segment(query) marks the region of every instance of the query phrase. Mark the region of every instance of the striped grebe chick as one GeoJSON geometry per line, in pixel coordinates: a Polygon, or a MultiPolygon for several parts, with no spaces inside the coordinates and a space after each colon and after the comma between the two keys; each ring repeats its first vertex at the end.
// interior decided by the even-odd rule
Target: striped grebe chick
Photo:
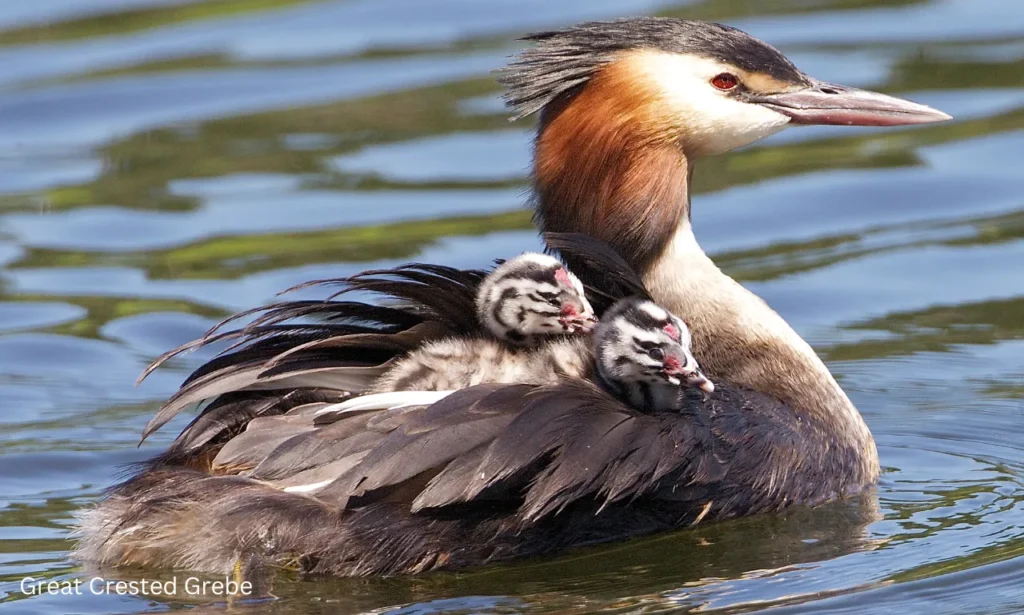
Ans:
{"type": "Polygon", "coordinates": [[[589,333],[598,321],[586,296],[582,283],[556,258],[538,253],[526,253],[501,264],[481,281],[474,300],[480,327],[479,335],[445,338],[427,343],[401,358],[368,389],[372,393],[403,391],[432,391],[453,390],[484,383],[509,383],[524,382],[538,384],[555,382],[562,377],[582,376],[590,371],[591,358],[586,349],[587,344],[559,343],[566,335],[589,333]]]}
{"type": "Polygon", "coordinates": [[[593,310],[585,295],[582,283],[557,258],[539,253],[525,253],[500,265],[481,284],[476,301],[477,314],[481,324],[497,338],[513,344],[534,346],[547,336],[591,331],[597,320],[593,310]]]}
{"type": "Polygon", "coordinates": [[[612,305],[605,313],[607,320],[599,323],[584,292],[583,284],[556,258],[538,253],[527,253],[501,264],[481,282],[476,301],[479,323],[494,337],[444,339],[429,343],[403,357],[370,388],[371,393],[454,390],[485,383],[555,383],[564,377],[593,379],[636,409],[662,410],[678,409],[680,388],[683,384],[712,392],[715,387],[701,371],[691,351],[691,336],[684,322],[654,302],[638,297],[625,298],[612,305]],[[586,333],[594,329],[594,335],[568,339],[564,334],[586,333]]]}
{"type": "Polygon", "coordinates": [[[708,393],[714,392],[714,385],[702,372],[691,350],[691,336],[688,328],[683,321],[652,301],[635,298],[628,298],[619,301],[606,311],[594,335],[594,346],[597,379],[602,386],[634,408],[651,411],[679,410],[682,405],[681,388],[686,387],[697,387],[708,393]]]}

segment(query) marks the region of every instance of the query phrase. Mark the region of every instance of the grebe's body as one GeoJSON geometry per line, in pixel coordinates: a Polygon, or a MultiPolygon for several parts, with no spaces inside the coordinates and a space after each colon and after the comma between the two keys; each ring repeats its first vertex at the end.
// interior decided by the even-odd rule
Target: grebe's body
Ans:
{"type": "MultiPolygon", "coordinates": [[[[331,409],[427,342],[478,333],[475,297],[484,273],[424,265],[354,276],[352,288],[378,291],[406,301],[403,307],[383,307],[338,300],[272,305],[251,325],[197,341],[232,338],[243,344],[199,368],[148,425],[146,436],[193,402],[210,402],[165,453],[120,485],[83,519],[78,557],[107,564],[150,565],[223,572],[242,565],[290,563],[307,572],[345,575],[411,572],[466,566],[803,504],[813,505],[860,491],[878,479],[879,463],[873,440],[861,416],[809,346],[766,304],[719,271],[697,244],[689,223],[689,182],[696,158],[750,143],[792,124],[896,125],[944,120],[949,116],[912,102],[814,81],[767,44],[724,25],[670,19],[636,19],[590,24],[534,36],[535,43],[502,76],[513,109],[520,115],[541,111],[533,171],[539,225],[546,231],[585,233],[611,246],[637,271],[657,303],[685,320],[692,332],[694,354],[717,386],[711,395],[690,389],[674,411],[645,413],[583,378],[549,384],[487,384],[466,388],[429,403],[337,413],[331,409]],[[329,484],[306,490],[318,475],[334,477],[329,484]],[[293,319],[319,316],[314,325],[293,319]]],[[[567,263],[587,284],[603,285],[582,275],[588,256],[563,253],[567,263]]]]}

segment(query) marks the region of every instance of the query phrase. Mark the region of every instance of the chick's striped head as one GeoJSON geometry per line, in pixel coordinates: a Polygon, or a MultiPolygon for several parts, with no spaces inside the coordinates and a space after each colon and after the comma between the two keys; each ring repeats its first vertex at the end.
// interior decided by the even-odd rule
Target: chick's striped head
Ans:
{"type": "Polygon", "coordinates": [[[484,279],[478,292],[476,304],[478,317],[482,325],[495,337],[517,345],[533,345],[543,336],[589,332],[597,322],[593,309],[585,296],[581,282],[558,259],[539,253],[526,253],[503,263],[484,279]]]}
{"type": "Polygon", "coordinates": [[[668,409],[674,404],[681,387],[696,387],[710,393],[714,391],[714,385],[701,371],[691,351],[691,338],[689,330],[683,321],[652,301],[635,298],[620,300],[605,312],[595,334],[595,351],[598,372],[602,380],[612,391],[636,406],[658,409],[668,409]]]}

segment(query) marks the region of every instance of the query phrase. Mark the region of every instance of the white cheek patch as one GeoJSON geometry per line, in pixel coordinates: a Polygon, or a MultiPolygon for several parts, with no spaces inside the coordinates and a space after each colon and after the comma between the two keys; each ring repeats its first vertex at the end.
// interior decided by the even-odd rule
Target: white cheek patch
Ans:
{"type": "Polygon", "coordinates": [[[635,65],[641,69],[646,77],[658,87],[664,96],[664,100],[679,117],[686,131],[682,137],[688,147],[692,147],[703,154],[717,154],[758,141],[785,128],[791,122],[789,117],[760,105],[739,101],[711,85],[710,80],[718,74],[734,71],[729,66],[714,60],[692,55],[650,51],[642,53],[635,65]]]}
{"type": "Polygon", "coordinates": [[[523,281],[519,288],[521,294],[526,294],[532,290],[537,293],[546,293],[557,294],[561,289],[556,285],[545,282],[537,282],[523,281]]]}

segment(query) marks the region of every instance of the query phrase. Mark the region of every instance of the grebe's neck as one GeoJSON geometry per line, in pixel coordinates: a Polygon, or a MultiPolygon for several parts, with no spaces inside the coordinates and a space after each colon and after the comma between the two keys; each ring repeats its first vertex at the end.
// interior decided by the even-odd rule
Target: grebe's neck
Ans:
{"type": "Polygon", "coordinates": [[[543,111],[536,146],[534,176],[538,224],[544,232],[583,232],[610,245],[640,272],[654,300],[684,319],[692,331],[695,355],[709,377],[774,396],[810,418],[858,451],[867,480],[877,477],[879,467],[874,442],[860,414],[810,346],[762,300],[723,273],[699,247],[690,224],[689,182],[693,167],[685,142],[686,129],[659,116],[654,105],[641,94],[623,95],[645,91],[630,84],[631,72],[606,70],[595,76],[583,89],[552,104],[543,111]]]}
{"type": "Polygon", "coordinates": [[[608,68],[597,75],[580,91],[553,103],[543,110],[535,149],[534,178],[538,223],[545,232],[583,232],[610,245],[640,272],[651,264],[666,248],[671,238],[671,230],[688,217],[689,197],[689,166],[675,127],[659,115],[658,108],[642,88],[631,83],[637,76],[626,70],[608,68]]]}
{"type": "Polygon", "coordinates": [[[866,472],[876,477],[879,470],[877,454],[872,436],[862,417],[812,348],[773,310],[761,299],[722,272],[703,251],[697,242],[689,220],[682,220],[663,254],[642,274],[654,299],[681,317],[690,328],[693,339],[693,351],[711,380],[719,379],[771,395],[787,403],[799,412],[827,424],[862,451],[866,472]]]}

